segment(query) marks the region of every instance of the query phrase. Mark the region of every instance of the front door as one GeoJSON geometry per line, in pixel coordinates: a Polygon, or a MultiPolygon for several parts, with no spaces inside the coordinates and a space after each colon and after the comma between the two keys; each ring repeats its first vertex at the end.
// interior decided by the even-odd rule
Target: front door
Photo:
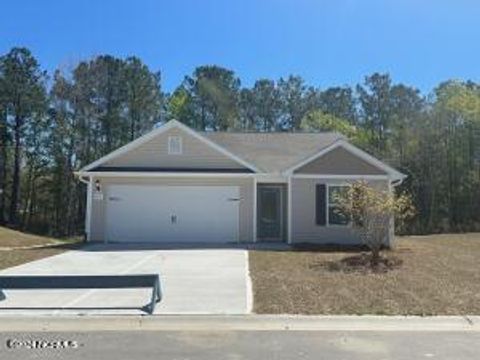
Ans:
{"type": "Polygon", "coordinates": [[[267,185],[260,185],[258,188],[258,194],[257,198],[258,204],[258,236],[260,240],[267,241],[281,241],[283,237],[283,198],[282,194],[283,186],[267,185]]]}

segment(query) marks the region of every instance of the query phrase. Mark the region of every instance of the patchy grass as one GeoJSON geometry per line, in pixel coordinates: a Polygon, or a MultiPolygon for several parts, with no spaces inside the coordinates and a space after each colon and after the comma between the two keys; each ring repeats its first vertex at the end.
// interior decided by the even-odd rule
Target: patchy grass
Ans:
{"type": "Polygon", "coordinates": [[[0,227],[0,248],[9,248],[20,247],[37,246],[55,244],[62,242],[58,239],[57,239],[25,233],[4,227],[0,227]]]}
{"type": "Polygon", "coordinates": [[[480,314],[480,232],[470,234],[458,234],[399,237],[395,250],[385,252],[386,256],[395,265],[383,272],[349,271],[351,259],[361,259],[362,255],[352,249],[342,250],[337,249],[303,248],[290,251],[250,251],[250,267],[254,292],[254,311],[258,313],[345,314],[431,315],[480,314]]]}
{"type": "Polygon", "coordinates": [[[73,248],[78,247],[79,239],[73,239],[63,240],[29,234],[9,229],[4,227],[0,227],[0,270],[57,254],[73,248]]]}

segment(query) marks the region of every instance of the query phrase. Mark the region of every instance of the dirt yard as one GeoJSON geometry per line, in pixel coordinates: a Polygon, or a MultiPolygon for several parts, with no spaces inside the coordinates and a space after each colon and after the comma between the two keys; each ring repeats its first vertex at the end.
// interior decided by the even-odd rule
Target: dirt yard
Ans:
{"type": "Polygon", "coordinates": [[[426,315],[480,314],[480,232],[469,234],[456,234],[398,237],[395,250],[385,252],[386,256],[395,260],[399,265],[386,272],[376,273],[361,271],[345,271],[343,264],[348,257],[360,256],[358,251],[344,251],[306,248],[289,251],[263,251],[259,250],[250,252],[250,267],[254,291],[254,312],[261,313],[323,314],[395,314],[426,315]]]}
{"type": "Polygon", "coordinates": [[[62,240],[46,237],[29,234],[9,229],[4,227],[0,227],[0,269],[11,267],[42,258],[58,254],[75,247],[79,245],[79,239],[62,240]]]}

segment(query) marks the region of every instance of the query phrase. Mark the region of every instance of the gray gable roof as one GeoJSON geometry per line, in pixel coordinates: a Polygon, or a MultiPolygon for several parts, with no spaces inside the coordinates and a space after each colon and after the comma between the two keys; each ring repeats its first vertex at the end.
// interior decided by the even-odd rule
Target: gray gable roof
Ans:
{"type": "Polygon", "coordinates": [[[337,133],[328,132],[318,133],[293,133],[289,132],[281,133],[247,133],[225,132],[203,132],[199,133],[217,144],[263,171],[272,173],[279,172],[286,170],[303,160],[308,158],[336,141],[345,137],[337,133]]]}
{"type": "MultiPolygon", "coordinates": [[[[175,120],[170,120],[166,124],[119,148],[80,169],[76,174],[82,176],[96,170],[105,172],[105,163],[136,149],[169,130],[175,128],[181,129],[192,136],[204,142],[208,146],[232,159],[245,167],[248,172],[281,173],[287,171],[295,171],[298,167],[303,166],[336,147],[342,146],[360,158],[385,171],[392,179],[400,180],[406,177],[405,175],[349,143],[344,136],[337,133],[290,133],[246,133],[224,132],[204,132],[200,133],[175,120]]],[[[151,171],[156,172],[167,171],[171,172],[182,171],[199,171],[198,167],[193,168],[142,166],[134,162],[131,167],[116,167],[111,173],[123,171],[127,173],[132,171],[141,172],[151,171]]],[[[238,171],[238,168],[232,169],[220,169],[223,171],[227,170],[238,171]]]]}

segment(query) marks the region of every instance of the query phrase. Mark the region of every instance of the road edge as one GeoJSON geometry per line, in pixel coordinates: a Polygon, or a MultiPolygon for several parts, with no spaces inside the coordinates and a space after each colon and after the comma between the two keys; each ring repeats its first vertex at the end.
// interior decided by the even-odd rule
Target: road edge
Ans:
{"type": "Polygon", "coordinates": [[[290,315],[234,315],[222,316],[192,315],[184,316],[170,315],[136,316],[41,316],[34,317],[24,316],[8,316],[0,316],[0,332],[75,332],[98,331],[410,331],[429,331],[433,332],[450,331],[471,331],[480,332],[480,316],[437,316],[433,317],[403,316],[316,316],[290,315]]]}

